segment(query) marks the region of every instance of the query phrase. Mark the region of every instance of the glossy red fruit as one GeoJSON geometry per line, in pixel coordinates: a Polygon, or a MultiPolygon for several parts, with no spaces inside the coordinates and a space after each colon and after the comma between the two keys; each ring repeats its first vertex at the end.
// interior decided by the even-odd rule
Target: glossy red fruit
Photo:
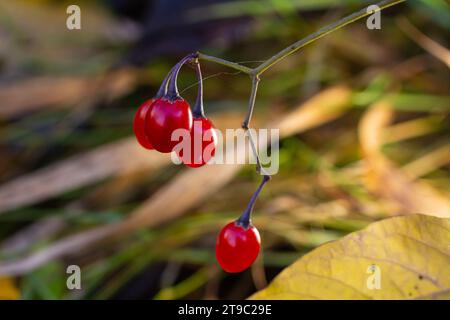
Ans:
{"type": "Polygon", "coordinates": [[[235,221],[226,225],[221,231],[217,239],[216,246],[216,257],[219,263],[224,270],[231,273],[241,272],[250,267],[257,257],[259,253],[261,240],[258,230],[251,224],[247,229],[235,221]]]}
{"type": "Polygon", "coordinates": [[[186,166],[193,168],[201,167],[207,163],[214,155],[216,150],[218,139],[214,126],[210,120],[204,117],[194,118],[190,134],[190,143],[188,153],[183,148],[178,152],[178,156],[186,166]]]}
{"type": "Polygon", "coordinates": [[[165,97],[156,100],[147,114],[147,117],[145,123],[145,130],[154,149],[161,152],[166,153],[171,152],[174,146],[180,142],[178,141],[172,141],[172,133],[178,129],[184,129],[190,131],[192,124],[192,115],[189,104],[183,98],[178,98],[173,100],[165,97]]]}
{"type": "Polygon", "coordinates": [[[147,149],[154,149],[146,133],[145,125],[146,117],[148,112],[155,100],[156,99],[150,99],[141,104],[141,105],[136,112],[133,125],[133,129],[137,140],[141,146],[147,149]]]}

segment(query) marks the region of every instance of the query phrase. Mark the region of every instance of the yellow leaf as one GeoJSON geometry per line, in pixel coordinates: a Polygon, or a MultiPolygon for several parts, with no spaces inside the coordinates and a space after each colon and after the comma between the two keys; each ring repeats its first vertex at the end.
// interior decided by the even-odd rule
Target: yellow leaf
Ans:
{"type": "Polygon", "coordinates": [[[450,219],[445,219],[422,215],[413,215],[390,218],[371,224],[367,228],[349,235],[339,240],[321,246],[304,256],[277,276],[267,288],[256,293],[249,299],[446,299],[450,298],[450,219]]]}
{"type": "Polygon", "coordinates": [[[4,277],[0,277],[0,300],[14,300],[19,299],[20,295],[19,291],[16,287],[12,279],[10,278],[4,277]]]}

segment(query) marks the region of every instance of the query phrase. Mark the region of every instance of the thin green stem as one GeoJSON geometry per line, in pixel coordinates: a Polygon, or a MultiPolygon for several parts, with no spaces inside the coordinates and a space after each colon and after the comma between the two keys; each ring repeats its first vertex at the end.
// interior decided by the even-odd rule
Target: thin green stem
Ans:
{"type": "MultiPolygon", "coordinates": [[[[373,13],[373,12],[367,10],[368,6],[367,6],[362,9],[343,18],[335,22],[323,27],[316,32],[292,44],[276,54],[255,68],[250,68],[234,62],[229,61],[219,58],[207,55],[202,53],[198,53],[198,58],[201,60],[212,62],[252,75],[260,75],[275,64],[309,44],[310,44],[330,33],[334,32],[351,23],[361,19],[373,13]]],[[[372,4],[378,6],[382,10],[395,5],[407,1],[405,0],[385,0],[372,4]]]]}
{"type": "MultiPolygon", "coordinates": [[[[335,22],[323,27],[316,32],[294,43],[273,56],[260,65],[255,69],[256,74],[259,75],[286,57],[294,53],[303,47],[319,39],[328,34],[338,30],[347,25],[351,23],[361,19],[373,13],[373,12],[367,10],[367,7],[362,9],[339,20],[335,22]]],[[[407,0],[385,0],[374,4],[378,6],[382,10],[389,7],[407,0]]]]}
{"type": "Polygon", "coordinates": [[[256,171],[262,175],[268,175],[264,169],[261,164],[260,158],[258,152],[255,141],[252,135],[252,131],[250,129],[246,129],[247,136],[248,136],[251,147],[256,160],[256,171]]]}
{"type": "Polygon", "coordinates": [[[257,148],[251,133],[249,130],[249,125],[251,121],[256,100],[256,96],[259,82],[260,81],[259,76],[253,74],[252,79],[252,85],[251,92],[248,105],[248,110],[245,118],[242,124],[242,127],[246,132],[250,142],[252,150],[256,160],[256,171],[262,174],[266,174],[265,173],[261,165],[261,164],[257,148]]]}
{"type": "Polygon", "coordinates": [[[253,73],[253,69],[247,67],[237,63],[228,61],[220,58],[216,58],[216,57],[206,55],[202,53],[198,53],[198,57],[200,60],[207,61],[226,66],[233,69],[240,71],[247,74],[251,74],[253,73]]]}
{"type": "MultiPolygon", "coordinates": [[[[310,44],[330,33],[334,32],[351,23],[373,14],[372,11],[367,10],[369,6],[367,6],[362,9],[326,26],[323,27],[316,32],[296,42],[277,53],[255,68],[249,68],[238,63],[232,62],[216,57],[206,55],[201,53],[197,53],[197,59],[216,63],[245,73],[251,76],[252,82],[252,87],[249,102],[247,114],[241,126],[248,132],[249,126],[252,116],[255,103],[257,90],[261,74],[283,59],[309,44],[310,44]]],[[[405,0],[385,0],[372,4],[378,6],[380,11],[389,7],[407,1],[405,0]]],[[[254,142],[250,133],[249,137],[257,162],[257,171],[263,174],[258,155],[254,142]]]]}
{"type": "Polygon", "coordinates": [[[242,124],[242,129],[243,127],[246,131],[249,127],[249,124],[251,120],[252,117],[255,104],[257,91],[259,82],[260,80],[258,76],[252,76],[252,85],[251,92],[248,104],[248,108],[246,116],[242,124]]]}

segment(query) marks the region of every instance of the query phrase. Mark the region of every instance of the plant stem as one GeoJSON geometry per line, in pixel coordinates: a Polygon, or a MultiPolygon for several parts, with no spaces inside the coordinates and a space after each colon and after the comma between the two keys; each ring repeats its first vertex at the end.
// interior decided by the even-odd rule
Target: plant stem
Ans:
{"type": "Polygon", "coordinates": [[[262,174],[265,174],[262,167],[256,145],[252,136],[251,131],[249,131],[249,124],[251,120],[255,104],[258,85],[260,80],[258,75],[252,75],[252,85],[251,92],[248,105],[248,109],[247,114],[242,124],[242,128],[246,131],[250,142],[253,153],[256,159],[256,171],[262,174]]]}
{"type": "Polygon", "coordinates": [[[263,179],[258,188],[253,195],[246,209],[236,222],[237,224],[242,226],[246,229],[250,226],[251,222],[251,214],[253,210],[254,206],[255,203],[258,196],[266,182],[270,179],[270,176],[266,175],[264,175],[263,179]]]}
{"type": "MultiPolygon", "coordinates": [[[[237,63],[204,54],[199,52],[195,55],[201,60],[212,62],[240,71],[251,76],[252,82],[252,87],[249,102],[247,114],[242,124],[242,128],[248,131],[254,108],[257,90],[261,74],[283,59],[309,44],[351,23],[352,23],[374,13],[366,9],[370,6],[366,6],[366,7],[324,27],[287,47],[265,61],[255,68],[250,68],[237,63]]],[[[405,0],[385,0],[372,4],[378,6],[381,11],[382,10],[389,7],[407,1],[405,0]]],[[[249,138],[252,145],[252,149],[255,155],[257,162],[257,171],[266,176],[261,167],[258,154],[253,140],[251,134],[249,134],[249,138]]],[[[176,79],[176,74],[172,77],[176,79]]]]}
{"type": "MultiPolygon", "coordinates": [[[[266,174],[261,166],[255,143],[249,130],[249,126],[252,116],[255,104],[258,86],[261,74],[283,59],[309,44],[349,24],[374,13],[367,10],[368,6],[326,26],[285,48],[265,61],[255,68],[249,68],[238,63],[228,61],[223,59],[210,56],[201,53],[197,53],[198,59],[213,62],[242,72],[250,75],[252,82],[252,86],[249,100],[247,113],[242,125],[242,127],[248,135],[253,152],[256,158],[257,164],[256,168],[258,172],[264,176],[263,180],[256,191],[253,195],[245,211],[235,223],[247,229],[251,224],[251,215],[256,200],[264,185],[271,177],[266,174]]],[[[400,3],[407,0],[384,0],[374,4],[381,10],[400,3]]],[[[176,74],[171,78],[176,78],[176,74]]]]}
{"type": "MultiPolygon", "coordinates": [[[[294,53],[307,45],[312,43],[326,35],[340,29],[345,26],[351,23],[361,19],[373,13],[371,12],[367,12],[367,6],[362,9],[328,25],[323,27],[316,32],[296,42],[282,50],[255,68],[250,68],[234,62],[229,61],[219,58],[207,55],[202,53],[198,53],[198,58],[201,60],[213,62],[254,76],[256,75],[260,75],[268,69],[286,57],[294,53]]],[[[407,1],[405,0],[385,0],[372,4],[378,6],[382,10],[392,6],[407,1]]]]}
{"type": "Polygon", "coordinates": [[[193,110],[193,114],[194,118],[201,118],[201,117],[205,118],[203,103],[203,81],[201,69],[200,64],[196,58],[196,70],[198,82],[198,89],[196,101],[193,110]]]}
{"type": "MultiPolygon", "coordinates": [[[[338,30],[345,26],[349,24],[365,17],[373,13],[373,12],[368,11],[366,6],[364,8],[343,18],[320,29],[316,32],[294,43],[273,56],[264,62],[256,68],[254,70],[257,75],[261,74],[272,66],[286,57],[294,53],[303,47],[319,39],[328,34],[338,30]]],[[[381,10],[402,2],[407,0],[386,0],[375,3],[381,10]]]]}
{"type": "Polygon", "coordinates": [[[156,98],[160,98],[167,94],[169,80],[171,79],[173,73],[176,68],[176,64],[169,72],[163,81],[155,97],[156,98]]]}
{"type": "Polygon", "coordinates": [[[197,54],[195,53],[191,53],[182,59],[177,63],[173,69],[173,71],[169,81],[167,95],[171,100],[181,99],[178,89],[177,84],[177,80],[178,74],[183,65],[189,61],[197,58],[197,54]]]}
{"type": "Polygon", "coordinates": [[[248,108],[246,116],[242,124],[242,128],[246,130],[248,130],[248,126],[251,120],[254,108],[258,86],[260,80],[258,76],[252,76],[252,85],[251,92],[248,104],[248,108]]]}
{"type": "Polygon", "coordinates": [[[256,145],[255,143],[250,129],[246,129],[247,136],[248,136],[252,151],[256,159],[256,171],[261,174],[264,175],[268,175],[264,169],[261,165],[261,163],[256,145]]]}
{"type": "Polygon", "coordinates": [[[207,61],[226,66],[230,68],[235,69],[244,73],[248,74],[252,74],[253,70],[253,69],[247,67],[237,63],[228,61],[220,58],[218,58],[201,53],[198,53],[198,57],[200,60],[207,61]]]}

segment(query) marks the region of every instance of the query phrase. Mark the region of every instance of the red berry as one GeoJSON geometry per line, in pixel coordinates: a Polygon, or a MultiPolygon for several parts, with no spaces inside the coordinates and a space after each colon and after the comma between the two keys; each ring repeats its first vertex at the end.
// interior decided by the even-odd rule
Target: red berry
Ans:
{"type": "Polygon", "coordinates": [[[254,262],[258,255],[260,250],[260,236],[258,231],[255,227],[251,225],[246,229],[235,221],[228,224],[221,230],[216,243],[216,257],[219,263],[224,270],[231,273],[241,272],[249,267],[254,262]]]}
{"type": "Polygon", "coordinates": [[[200,167],[204,165],[214,156],[216,149],[218,138],[213,124],[209,119],[202,117],[198,117],[193,120],[193,124],[190,133],[190,151],[185,153],[183,149],[179,151],[178,155],[184,164],[192,168],[200,167]]]}
{"type": "Polygon", "coordinates": [[[172,134],[175,130],[180,129],[190,130],[192,125],[192,115],[189,104],[183,98],[178,98],[173,100],[166,97],[161,98],[156,100],[147,114],[145,125],[145,130],[153,147],[158,151],[165,153],[171,152],[174,146],[180,142],[177,141],[172,141],[172,134]]]}
{"type": "Polygon", "coordinates": [[[155,99],[150,99],[141,104],[141,105],[138,109],[135,116],[133,125],[133,129],[136,137],[138,141],[141,146],[147,149],[154,149],[146,133],[145,126],[145,122],[147,114],[155,99]]]}

